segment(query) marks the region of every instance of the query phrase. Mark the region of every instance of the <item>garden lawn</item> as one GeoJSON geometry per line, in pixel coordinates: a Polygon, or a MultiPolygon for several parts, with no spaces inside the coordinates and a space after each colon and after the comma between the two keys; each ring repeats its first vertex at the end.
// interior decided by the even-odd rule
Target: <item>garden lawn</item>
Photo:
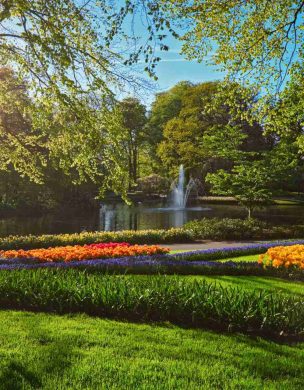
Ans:
{"type": "MultiPolygon", "coordinates": [[[[257,262],[260,255],[259,254],[255,254],[253,255],[242,256],[236,257],[234,257],[226,258],[218,261],[223,262],[231,261],[236,262],[257,262]]],[[[263,251],[266,252],[266,251],[267,250],[263,251]]]]}
{"type": "Polygon", "coordinates": [[[119,322],[90,317],[83,315],[65,316],[9,311],[0,311],[0,382],[3,389],[128,389],[265,389],[295,390],[303,388],[304,378],[303,362],[304,356],[304,343],[290,346],[236,334],[220,334],[197,329],[185,329],[167,324],[161,325],[148,325],[119,322]]]}

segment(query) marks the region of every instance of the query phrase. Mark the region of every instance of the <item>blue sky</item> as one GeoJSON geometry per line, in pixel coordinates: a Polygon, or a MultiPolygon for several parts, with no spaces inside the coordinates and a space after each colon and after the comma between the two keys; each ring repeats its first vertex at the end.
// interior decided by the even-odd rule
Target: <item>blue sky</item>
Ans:
{"type": "MultiPolygon", "coordinates": [[[[158,77],[158,81],[154,83],[154,90],[145,90],[139,93],[139,98],[149,107],[154,99],[156,93],[165,91],[171,88],[177,83],[181,81],[190,81],[194,83],[198,83],[202,82],[222,79],[225,75],[207,62],[198,63],[196,60],[191,61],[187,60],[183,56],[179,54],[180,50],[178,47],[178,43],[174,43],[174,46],[167,52],[161,52],[156,54],[163,59],[157,64],[156,73],[158,77]]],[[[144,67],[143,65],[139,64],[138,68],[144,67]]]]}
{"type": "MultiPolygon", "coordinates": [[[[156,73],[158,80],[154,85],[155,86],[154,90],[138,91],[141,100],[149,106],[154,99],[155,93],[164,91],[169,89],[177,83],[181,81],[190,81],[194,83],[222,79],[224,74],[217,70],[216,67],[209,64],[211,57],[211,53],[207,57],[205,62],[199,63],[194,60],[190,61],[180,54],[181,50],[181,42],[175,38],[167,30],[167,37],[163,43],[169,47],[169,51],[161,51],[156,49],[155,55],[161,57],[161,61],[157,64],[156,73]]],[[[131,23],[131,17],[125,20],[125,29],[128,33],[128,30],[136,36],[139,40],[144,42],[147,38],[147,29],[145,25],[145,21],[137,14],[133,21],[133,26],[131,23]]],[[[136,67],[141,77],[145,75],[143,71],[145,64],[140,62],[136,67]]]]}
{"type": "MultiPolygon", "coordinates": [[[[205,61],[200,63],[194,60],[190,61],[180,54],[181,48],[180,42],[173,38],[169,38],[166,42],[170,48],[168,52],[158,50],[156,54],[157,56],[161,57],[161,61],[157,64],[156,73],[158,77],[158,80],[155,84],[155,91],[145,91],[142,98],[147,105],[150,105],[154,98],[155,93],[164,91],[169,89],[180,81],[189,81],[196,83],[207,81],[218,80],[223,78],[224,74],[221,72],[214,66],[209,63],[211,55],[205,61]]],[[[141,67],[140,63],[138,67],[141,67]]]]}
{"type": "Polygon", "coordinates": [[[219,79],[223,77],[223,74],[221,72],[217,71],[215,67],[209,64],[205,63],[199,63],[196,61],[188,61],[182,56],[178,54],[178,51],[173,49],[174,50],[162,54],[162,59],[157,68],[157,75],[159,79],[158,82],[160,90],[165,90],[171,87],[178,82],[182,80],[188,80],[196,83],[197,82],[207,81],[219,79]]]}

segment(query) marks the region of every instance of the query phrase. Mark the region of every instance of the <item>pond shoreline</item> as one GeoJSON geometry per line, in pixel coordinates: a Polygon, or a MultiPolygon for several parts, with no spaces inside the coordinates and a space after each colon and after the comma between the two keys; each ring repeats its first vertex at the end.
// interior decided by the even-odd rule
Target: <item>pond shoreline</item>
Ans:
{"type": "MultiPolygon", "coordinates": [[[[129,206],[121,202],[113,202],[105,204],[102,210],[98,207],[79,208],[71,207],[63,207],[50,211],[26,209],[21,212],[14,210],[6,214],[0,213],[0,236],[14,235],[41,234],[75,233],[85,231],[107,231],[130,230],[165,229],[173,227],[179,227],[192,220],[206,218],[236,218],[245,219],[247,214],[244,208],[236,204],[213,202],[198,202],[185,209],[176,209],[167,207],[165,201],[150,200],[133,206],[129,206]]],[[[260,210],[255,211],[253,217],[260,219],[273,225],[295,225],[302,224],[304,219],[304,205],[279,204],[281,205],[272,205],[260,210]]]]}

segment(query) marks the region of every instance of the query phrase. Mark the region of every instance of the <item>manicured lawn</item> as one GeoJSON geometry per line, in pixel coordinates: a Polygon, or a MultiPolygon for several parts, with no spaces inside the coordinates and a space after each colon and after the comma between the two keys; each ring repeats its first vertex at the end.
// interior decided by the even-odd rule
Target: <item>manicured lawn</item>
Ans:
{"type": "MultiPolygon", "coordinates": [[[[253,254],[255,255],[250,255],[235,257],[226,258],[218,261],[223,262],[231,261],[236,262],[244,262],[242,261],[250,262],[254,262],[258,261],[259,255],[260,254],[253,254]]],[[[169,252],[171,253],[169,254],[181,253],[188,252],[192,250],[173,250],[169,252]]]]}
{"type": "Polygon", "coordinates": [[[236,334],[220,334],[197,329],[184,329],[167,324],[161,325],[149,325],[118,322],[89,317],[84,315],[64,316],[6,311],[0,311],[1,330],[0,335],[0,388],[7,389],[152,389],[277,389],[291,390],[303,388],[304,378],[303,362],[304,356],[304,344],[289,346],[236,334]]]}
{"type": "Polygon", "coordinates": [[[251,255],[235,257],[228,258],[221,260],[218,261],[222,262],[232,261],[235,262],[257,262],[259,257],[259,254],[253,254],[255,255],[251,255]]]}

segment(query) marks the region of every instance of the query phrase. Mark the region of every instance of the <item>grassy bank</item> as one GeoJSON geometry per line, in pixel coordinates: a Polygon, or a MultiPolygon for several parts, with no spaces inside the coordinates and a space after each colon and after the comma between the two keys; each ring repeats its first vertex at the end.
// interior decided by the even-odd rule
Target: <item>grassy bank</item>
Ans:
{"type": "Polygon", "coordinates": [[[174,389],[183,390],[210,389],[256,389],[299,390],[303,388],[304,376],[303,368],[304,344],[298,344],[293,346],[281,345],[257,338],[253,339],[239,334],[221,334],[200,330],[183,329],[169,324],[159,325],[132,324],[94,318],[82,315],[64,316],[3,311],[0,314],[1,331],[0,336],[0,373],[1,385],[3,389],[125,389],[165,390],[174,389]]]}

